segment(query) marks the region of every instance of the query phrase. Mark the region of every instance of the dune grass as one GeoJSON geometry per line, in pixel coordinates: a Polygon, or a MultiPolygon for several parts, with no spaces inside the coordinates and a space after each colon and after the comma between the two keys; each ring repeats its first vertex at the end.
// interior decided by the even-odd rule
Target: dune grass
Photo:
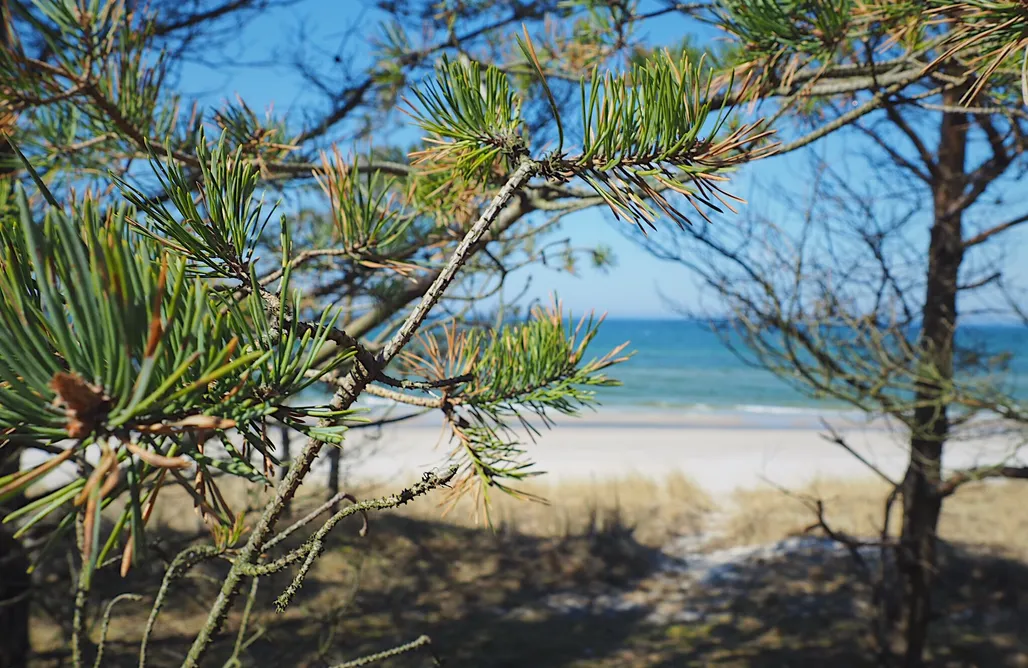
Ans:
{"type": "MultiPolygon", "coordinates": [[[[857,536],[877,536],[883,526],[885,503],[889,489],[886,483],[874,478],[853,480],[822,480],[796,490],[766,488],[736,492],[724,506],[727,510],[723,536],[717,540],[725,546],[769,543],[794,534],[812,523],[816,517],[810,506],[817,498],[822,501],[827,522],[835,529],[857,536]]],[[[940,520],[939,534],[942,540],[972,546],[1028,562],[1028,485],[1017,481],[994,480],[967,484],[946,500],[940,520]]],[[[897,535],[901,525],[899,503],[893,505],[890,521],[890,535],[897,535]]]]}
{"type": "MultiPolygon", "coordinates": [[[[601,532],[612,525],[629,529],[640,544],[657,548],[673,537],[711,531],[711,548],[771,543],[794,535],[814,522],[813,501],[821,499],[828,522],[837,530],[864,537],[880,534],[888,486],[877,478],[849,479],[823,479],[798,488],[782,489],[769,486],[741,490],[716,500],[686,476],[675,472],[660,481],[635,474],[617,479],[564,479],[554,482],[543,477],[518,488],[545,501],[516,498],[502,493],[491,494],[491,528],[478,502],[466,495],[450,508],[438,494],[391,512],[405,517],[499,534],[514,533],[540,538],[555,538],[601,532]]],[[[940,537],[948,541],[977,545],[1018,559],[1028,557],[1028,483],[997,480],[967,484],[946,500],[940,524],[940,537]]],[[[155,509],[151,524],[179,532],[202,532],[202,524],[191,508],[191,497],[176,487],[161,492],[167,497],[155,509]]],[[[230,481],[221,487],[233,508],[261,508],[270,491],[230,481]]],[[[350,491],[360,499],[394,492],[408,480],[394,483],[367,483],[354,485],[350,491]]],[[[320,487],[306,487],[296,500],[297,512],[315,505],[327,495],[320,487]]],[[[899,506],[895,503],[890,522],[893,536],[900,527],[899,506]]]]}
{"type": "MultiPolygon", "coordinates": [[[[231,660],[242,605],[237,605],[212,656],[212,665],[325,667],[428,634],[449,665],[574,667],[868,665],[866,589],[844,562],[816,570],[796,561],[753,564],[740,584],[688,588],[654,571],[659,547],[679,536],[711,535],[705,550],[773,542],[791,535],[813,520],[803,496],[823,498],[829,522],[848,532],[865,535],[877,531],[885,488],[873,480],[822,481],[788,495],[770,487],[713,499],[686,478],[677,476],[658,481],[641,477],[532,483],[526,490],[549,499],[548,505],[497,496],[491,530],[475,519],[470,498],[443,515],[437,498],[424,498],[401,509],[372,516],[369,536],[358,537],[356,517],[341,523],[294,603],[282,614],[274,612],[273,600],[289,582],[291,571],[263,580],[245,636],[246,649],[231,660]],[[632,600],[704,610],[696,620],[653,623],[642,609],[561,611],[541,602],[551,597],[578,597],[593,602],[617,592],[632,600]]],[[[945,540],[973,546],[989,558],[955,564],[952,592],[940,597],[944,620],[937,626],[936,665],[1028,665],[1028,604],[1016,596],[1028,586],[1027,485],[978,483],[964,488],[948,501],[941,526],[945,540]]],[[[151,562],[122,581],[114,572],[97,581],[99,596],[104,600],[126,590],[144,594],[143,602],[120,604],[113,617],[105,665],[135,665],[140,632],[167,561],[185,544],[205,538],[187,494],[171,488],[150,522],[159,541],[151,562]]],[[[226,565],[208,562],[178,582],[160,618],[147,665],[176,667],[218,586],[226,565]]],[[[37,668],[66,665],[70,575],[58,568],[45,586],[32,629],[37,668]]],[[[260,507],[264,492],[227,486],[225,492],[236,509],[260,507]]],[[[323,501],[326,492],[311,487],[294,503],[293,519],[323,501]]],[[[382,664],[399,668],[431,665],[423,652],[382,664]]],[[[396,489],[399,484],[354,486],[358,498],[396,489]]]]}

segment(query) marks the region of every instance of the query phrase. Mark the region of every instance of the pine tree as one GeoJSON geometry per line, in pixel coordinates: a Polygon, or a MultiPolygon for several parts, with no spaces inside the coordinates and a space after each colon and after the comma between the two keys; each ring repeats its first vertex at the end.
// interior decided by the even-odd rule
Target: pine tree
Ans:
{"type": "MultiPolygon", "coordinates": [[[[170,564],[166,583],[206,558],[227,557],[233,565],[183,665],[196,666],[207,653],[244,580],[292,569],[296,577],[277,603],[287,607],[337,522],[349,515],[401,505],[442,485],[459,494],[517,493],[517,483],[531,474],[524,434],[512,426],[525,414],[573,414],[593,401],[593,387],[614,384],[606,370],[624,359],[619,348],[597,356],[587,349],[600,323],[591,317],[574,322],[558,303],[495,327],[477,327],[432,316],[453,283],[496,275],[476,258],[494,243],[510,258],[542,233],[521,220],[530,212],[550,208],[567,183],[578,182],[592,193],[590,202],[638,224],[652,224],[662,213],[685,225],[684,201],[701,213],[729,196],[718,185],[724,171],[772,151],[761,123],[726,125],[730,107],[709,103],[718,84],[701,65],[661,53],[623,72],[593,73],[578,87],[579,132],[565,134],[566,115],[548,85],[527,32],[518,50],[534,70],[559,138],[555,146],[540,149],[524,119],[522,96],[501,69],[441,53],[432,74],[412,87],[402,104],[427,138],[407,163],[326,151],[316,161],[303,146],[311,131],[292,133],[281,119],[260,120],[241,102],[212,114],[183,117],[165,82],[166,56],[153,51],[157,22],[116,0],[46,1],[5,14],[8,42],[0,55],[10,169],[2,194],[0,293],[0,430],[9,460],[29,448],[51,455],[42,464],[0,477],[0,499],[17,498],[67,462],[79,473],[4,515],[16,538],[49,522],[48,547],[74,533],[80,558],[71,651],[77,666],[93,653],[85,628],[92,584],[98,569],[117,566],[124,575],[148,556],[147,520],[166,485],[186,487],[212,533],[209,546],[185,550],[170,564]],[[341,448],[363,392],[438,410],[457,442],[451,465],[386,498],[356,501],[338,510],[299,548],[275,556],[271,549],[294,529],[275,534],[277,520],[323,450],[341,448]],[[274,486],[280,461],[266,434],[276,422],[308,437],[253,526],[226,503],[218,488],[225,475],[274,486]],[[276,213],[266,201],[276,183],[314,177],[330,209],[313,224],[276,213]],[[296,399],[316,383],[333,388],[327,405],[306,406],[296,399]],[[299,277],[312,268],[333,275],[335,289],[309,288],[299,277]],[[123,506],[106,532],[100,515],[123,506]],[[340,292],[359,307],[338,306],[340,292]]],[[[167,591],[164,586],[153,605],[140,660],[167,591]]]]}
{"type": "MultiPolygon", "coordinates": [[[[0,53],[0,124],[11,143],[0,156],[0,430],[5,461],[0,493],[15,538],[46,525],[49,547],[74,534],[81,560],[72,647],[78,665],[93,651],[84,629],[96,570],[114,565],[127,573],[148,554],[147,519],[164,485],[188,488],[212,533],[210,545],[178,555],[165,582],[204,560],[231,555],[232,567],[183,665],[196,666],[206,655],[244,581],[289,569],[296,577],[278,603],[288,606],[332,528],[344,517],[404,503],[447,484],[452,495],[515,492],[532,470],[524,432],[511,427],[522,414],[577,413],[623,357],[620,348],[597,355],[587,348],[601,323],[589,318],[572,323],[559,304],[493,325],[475,324],[473,301],[503,286],[510,265],[538,262],[563,215],[598,206],[630,224],[655,230],[664,219],[684,230],[739,201],[722,188],[727,172],[749,161],[809,144],[927,84],[914,98],[924,104],[941,95],[944,136],[965,142],[961,123],[984,100],[1012,110],[1022,94],[1023,5],[1013,2],[741,1],[690,4],[543,0],[380,3],[393,16],[370,69],[339,84],[305,73],[329,94],[329,111],[302,126],[272,115],[262,119],[243,101],[189,114],[167,83],[181,56],[225,16],[259,11],[263,3],[235,1],[195,12],[179,3],[157,3],[155,14],[123,0],[7,0],[0,53]],[[319,455],[336,461],[364,393],[438,411],[457,443],[450,468],[429,473],[394,495],[340,507],[300,549],[281,552],[277,522],[319,455]],[[631,35],[637,25],[672,13],[715,22],[736,37],[735,47],[704,57],[688,42],[675,53],[650,51],[631,35]],[[402,109],[426,137],[410,154],[394,145],[349,155],[332,144],[344,127],[356,137],[380,139],[396,122],[402,109]],[[224,475],[277,490],[253,526],[224,502],[217,486],[224,475]],[[797,109],[814,116],[840,95],[858,105],[781,147],[771,142],[771,130],[797,109]],[[327,206],[278,215],[268,201],[316,183],[327,206]],[[276,423],[307,435],[284,475],[267,433],[276,423]],[[77,477],[36,497],[10,504],[65,462],[77,468],[77,477]],[[768,123],[735,106],[766,99],[781,103],[768,123]],[[50,455],[44,464],[27,470],[10,468],[28,448],[50,455]],[[308,406],[297,399],[312,386],[332,388],[328,404],[308,406]],[[112,531],[103,532],[99,515],[123,502],[112,531]],[[411,27],[428,24],[437,32],[421,39],[411,27]]],[[[940,491],[936,466],[912,466],[902,490],[910,666],[920,662],[940,491]]],[[[917,360],[933,379],[918,385],[922,406],[949,405],[954,281],[960,219],[948,212],[938,220],[931,284],[917,360]]],[[[912,451],[937,463],[948,425],[945,411],[923,408],[913,413],[912,451]]],[[[983,190],[940,162],[940,193],[952,198],[955,185],[983,190]]],[[[1009,166],[1009,130],[983,177],[1009,166]]],[[[153,607],[147,638],[162,605],[166,586],[153,607]]],[[[583,249],[566,248],[565,261],[572,267],[583,249]]]]}

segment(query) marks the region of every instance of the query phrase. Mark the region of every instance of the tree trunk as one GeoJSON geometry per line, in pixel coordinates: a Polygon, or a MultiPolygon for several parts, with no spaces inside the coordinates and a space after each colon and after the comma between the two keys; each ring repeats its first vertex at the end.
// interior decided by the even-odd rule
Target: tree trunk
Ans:
{"type": "MultiPolygon", "coordinates": [[[[29,652],[29,622],[31,607],[31,582],[28,572],[29,562],[23,547],[13,536],[14,526],[0,524],[0,638],[0,668],[20,668],[27,665],[29,652]]],[[[0,451],[0,477],[18,472],[20,468],[20,448],[8,443],[0,451]]],[[[13,178],[14,169],[11,165],[15,156],[4,138],[0,134],[0,179],[13,178]]],[[[11,19],[4,3],[0,2],[0,47],[7,45],[10,37],[9,29],[11,19]]],[[[0,520],[24,504],[24,497],[19,495],[0,505],[0,520]]],[[[7,203],[0,202],[0,207],[7,203]]]]}
{"type": "MultiPolygon", "coordinates": [[[[931,596],[936,570],[936,533],[942,501],[939,490],[943,449],[949,432],[948,407],[940,396],[941,386],[953,377],[953,348],[957,314],[956,305],[958,274],[963,255],[962,234],[962,210],[956,204],[966,185],[965,166],[968,118],[964,113],[944,113],[941,124],[936,177],[933,181],[933,222],[930,239],[926,291],[919,344],[925,367],[933,371],[917,383],[909,466],[902,485],[903,523],[897,562],[903,586],[902,596],[904,668],[915,668],[923,665],[931,610],[931,596]]],[[[944,104],[958,106],[961,93],[957,90],[944,93],[944,104]]]]}
{"type": "Polygon", "coordinates": [[[22,668],[28,665],[29,649],[29,624],[31,605],[31,586],[30,577],[27,572],[29,563],[22,547],[12,536],[8,526],[2,526],[0,530],[0,627],[3,631],[3,639],[0,643],[0,668],[22,668]]]}
{"type": "MultiPolygon", "coordinates": [[[[31,607],[31,580],[28,572],[29,562],[23,547],[12,535],[16,527],[0,524],[0,638],[0,668],[22,668],[27,665],[30,647],[29,640],[29,623],[31,607]]],[[[18,472],[20,457],[16,453],[0,461],[0,477],[18,472]]],[[[19,495],[0,505],[0,519],[25,503],[23,496],[19,495]]]]}

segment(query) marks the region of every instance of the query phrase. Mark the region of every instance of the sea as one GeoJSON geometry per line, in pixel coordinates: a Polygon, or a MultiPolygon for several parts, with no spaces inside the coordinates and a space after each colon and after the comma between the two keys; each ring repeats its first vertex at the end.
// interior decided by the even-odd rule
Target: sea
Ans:
{"type": "MultiPolygon", "coordinates": [[[[603,412],[666,412],[681,416],[725,414],[769,427],[790,418],[805,417],[818,419],[836,414],[859,415],[852,405],[836,400],[813,398],[769,371],[748,364],[729,348],[708,321],[608,318],[601,325],[587,352],[587,358],[599,357],[622,343],[628,342],[625,353],[633,353],[628,360],[607,370],[607,375],[620,381],[620,387],[596,387],[597,409],[603,412]]],[[[961,327],[957,342],[969,348],[996,353],[1006,351],[1011,354],[1008,367],[997,380],[1010,395],[1028,404],[1028,328],[1023,326],[978,325],[961,327]]],[[[363,397],[358,404],[370,409],[388,402],[375,397],[363,397]]]]}
{"type": "MultiPolygon", "coordinates": [[[[729,348],[708,322],[680,320],[607,319],[588,349],[598,355],[626,341],[633,355],[629,360],[610,369],[609,375],[621,381],[620,387],[598,389],[597,398],[603,405],[622,409],[667,410],[696,413],[715,412],[756,415],[822,414],[828,412],[853,412],[852,406],[838,401],[811,398],[768,370],[749,365],[729,348]]],[[[958,343],[976,350],[1011,353],[1009,365],[999,383],[1017,399],[1028,401],[1028,328],[1021,326],[979,325],[964,327],[958,332],[958,343]]]]}

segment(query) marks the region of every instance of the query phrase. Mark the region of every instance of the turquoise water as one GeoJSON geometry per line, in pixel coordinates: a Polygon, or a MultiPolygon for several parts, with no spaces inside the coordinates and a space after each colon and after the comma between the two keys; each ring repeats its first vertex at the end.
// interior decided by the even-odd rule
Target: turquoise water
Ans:
{"type": "MultiPolygon", "coordinates": [[[[768,371],[747,365],[728,349],[706,323],[682,320],[645,320],[607,319],[587,351],[587,357],[600,356],[625,341],[629,342],[627,350],[635,353],[629,360],[608,370],[607,374],[623,382],[621,387],[597,389],[600,410],[637,411],[665,410],[679,414],[726,413],[767,424],[791,420],[799,416],[815,417],[838,411],[853,412],[853,406],[836,401],[811,399],[768,371]]],[[[1018,399],[1028,402],[1028,329],[1021,327],[979,326],[962,328],[958,341],[995,353],[1008,350],[1013,356],[1003,386],[1018,399]]],[[[313,389],[301,403],[320,404],[328,400],[322,389],[313,389]]],[[[369,408],[392,403],[375,397],[363,396],[357,405],[369,408]]]]}
{"type": "MultiPolygon", "coordinates": [[[[768,371],[746,365],[727,348],[707,324],[692,321],[670,320],[611,320],[604,322],[589,351],[598,355],[625,341],[630,341],[628,349],[636,352],[629,361],[612,368],[608,374],[622,381],[623,387],[600,389],[597,394],[604,406],[626,408],[687,409],[691,412],[724,411],[764,414],[810,413],[831,410],[853,410],[849,406],[836,402],[810,399],[768,371]]],[[[965,327],[958,338],[968,345],[982,346],[991,352],[1010,351],[1013,356],[1005,383],[1019,398],[1028,400],[1028,336],[1025,328],[996,326],[965,327]]]]}

